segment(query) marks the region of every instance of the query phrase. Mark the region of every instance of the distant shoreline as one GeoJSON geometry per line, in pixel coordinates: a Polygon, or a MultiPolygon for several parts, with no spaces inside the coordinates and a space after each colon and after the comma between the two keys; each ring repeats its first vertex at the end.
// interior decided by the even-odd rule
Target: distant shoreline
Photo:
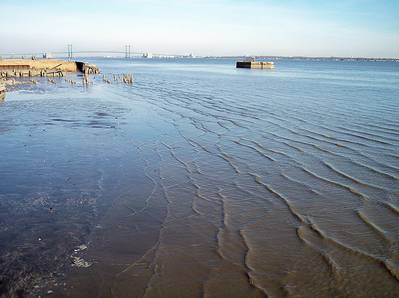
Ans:
{"type": "Polygon", "coordinates": [[[253,57],[257,59],[263,59],[278,60],[282,59],[299,60],[322,61],[372,61],[376,62],[380,61],[384,61],[399,62],[399,58],[378,58],[356,57],[317,57],[297,56],[207,56],[202,58],[217,58],[224,59],[222,58],[229,59],[244,59],[248,58],[253,57]]]}
{"type": "MultiPolygon", "coordinates": [[[[366,57],[345,57],[333,56],[329,57],[321,56],[320,57],[314,56],[284,56],[262,55],[246,56],[248,55],[228,56],[195,56],[191,55],[157,55],[151,58],[147,58],[140,56],[133,56],[128,59],[141,59],[145,60],[160,59],[167,59],[165,60],[174,59],[237,59],[235,60],[253,58],[257,59],[280,60],[284,59],[293,60],[316,61],[358,61],[381,62],[399,62],[399,58],[366,57]]],[[[20,54],[0,54],[0,61],[10,59],[30,59],[32,56],[20,54]]],[[[84,56],[76,55],[76,57],[83,58],[96,58],[113,59],[124,58],[123,56],[115,55],[92,55],[84,56]]],[[[66,57],[56,55],[49,60],[66,59],[66,57]]]]}

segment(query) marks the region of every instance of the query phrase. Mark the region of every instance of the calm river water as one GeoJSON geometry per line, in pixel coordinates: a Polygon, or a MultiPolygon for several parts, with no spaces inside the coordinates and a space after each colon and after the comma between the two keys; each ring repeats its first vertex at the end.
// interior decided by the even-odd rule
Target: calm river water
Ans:
{"type": "Polygon", "coordinates": [[[107,85],[99,75],[90,88],[83,88],[79,77],[71,76],[79,83],[72,85],[60,78],[55,85],[43,80],[29,90],[10,92],[6,101],[0,104],[0,295],[20,297],[52,294],[58,297],[399,297],[399,62],[351,62],[278,60],[274,71],[236,70],[233,60],[150,60],[92,59],[113,82],[107,85]],[[114,82],[110,73],[134,73],[133,87],[114,82]]]}

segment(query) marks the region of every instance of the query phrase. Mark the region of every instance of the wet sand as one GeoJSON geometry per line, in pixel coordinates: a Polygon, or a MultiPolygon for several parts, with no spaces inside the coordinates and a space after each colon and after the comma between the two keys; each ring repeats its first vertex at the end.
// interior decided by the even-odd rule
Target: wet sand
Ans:
{"type": "Polygon", "coordinates": [[[41,84],[32,92],[13,93],[0,107],[0,148],[4,155],[0,165],[1,271],[0,294],[20,293],[24,296],[49,295],[56,297],[396,297],[399,293],[399,140],[398,69],[379,64],[343,64],[312,65],[282,64],[275,72],[269,73],[230,69],[230,63],[205,62],[201,65],[186,62],[129,66],[123,61],[96,61],[107,72],[133,67],[137,82],[132,86],[102,83],[99,78],[90,89],[73,88],[62,82],[52,85],[41,84]]]}

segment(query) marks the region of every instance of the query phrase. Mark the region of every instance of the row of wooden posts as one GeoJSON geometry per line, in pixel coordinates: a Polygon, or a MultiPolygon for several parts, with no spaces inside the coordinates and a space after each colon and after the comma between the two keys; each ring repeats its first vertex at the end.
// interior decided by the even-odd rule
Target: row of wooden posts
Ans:
{"type": "Polygon", "coordinates": [[[115,83],[123,83],[128,85],[132,85],[134,80],[132,74],[113,74],[111,78],[111,79],[104,75],[103,76],[103,82],[110,84],[115,83]]]}
{"type": "Polygon", "coordinates": [[[0,78],[5,78],[24,77],[64,77],[64,72],[60,70],[13,70],[11,71],[1,71],[0,74],[0,78]]]}
{"type": "MultiPolygon", "coordinates": [[[[56,84],[56,81],[50,77],[63,77],[64,75],[62,71],[47,72],[43,70],[39,72],[30,71],[19,75],[14,74],[17,72],[6,72],[4,76],[0,72],[0,78],[5,78],[28,77],[34,77],[38,76],[43,77],[48,77],[47,81],[52,84],[56,84]]],[[[132,85],[134,80],[132,74],[112,74],[111,79],[103,74],[102,81],[108,84],[117,83],[123,83],[127,85],[132,85]]],[[[93,83],[90,81],[89,76],[86,72],[82,78],[82,82],[83,86],[87,86],[93,83]]],[[[75,85],[78,83],[70,78],[65,78],[65,82],[70,83],[71,85],[75,85]]],[[[32,78],[29,82],[37,85],[37,80],[33,79],[32,78]]]]}
{"type": "MultiPolygon", "coordinates": [[[[112,76],[112,80],[107,77],[108,76],[103,75],[102,79],[105,83],[109,84],[116,83],[123,83],[128,85],[132,85],[134,80],[132,74],[113,74],[112,76]]],[[[82,82],[83,86],[87,86],[93,83],[93,82],[89,80],[89,76],[85,74],[82,78],[82,82]]],[[[71,85],[75,85],[78,83],[77,82],[71,79],[70,79],[65,78],[65,82],[70,83],[71,85]]],[[[55,80],[48,78],[48,82],[55,84],[55,80]]]]}

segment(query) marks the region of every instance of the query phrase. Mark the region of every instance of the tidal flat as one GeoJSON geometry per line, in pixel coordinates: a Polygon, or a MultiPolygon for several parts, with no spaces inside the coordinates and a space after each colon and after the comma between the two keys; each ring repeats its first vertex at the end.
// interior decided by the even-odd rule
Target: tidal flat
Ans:
{"type": "Polygon", "coordinates": [[[88,59],[110,78],[110,84],[97,75],[89,86],[82,86],[78,74],[67,77],[79,83],[74,85],[61,78],[39,80],[36,85],[8,93],[5,101],[0,103],[0,297],[196,297],[394,297],[399,295],[399,63],[390,61],[302,61],[282,59],[275,62],[276,68],[272,70],[235,69],[235,61],[228,59],[94,59],[88,59]],[[115,73],[134,73],[134,84],[128,85],[112,81],[115,73]]]}

